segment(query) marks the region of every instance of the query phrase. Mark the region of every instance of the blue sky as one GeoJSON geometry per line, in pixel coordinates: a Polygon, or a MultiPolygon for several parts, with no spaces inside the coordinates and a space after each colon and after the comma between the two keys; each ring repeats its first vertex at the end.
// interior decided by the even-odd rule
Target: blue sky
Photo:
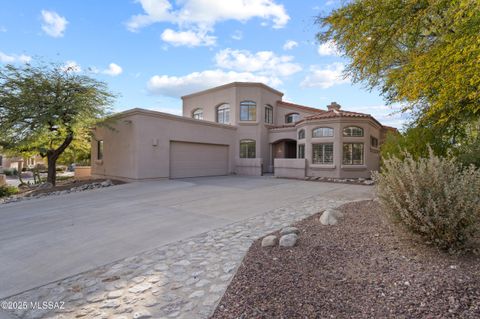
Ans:
{"type": "Polygon", "coordinates": [[[346,110],[370,113],[383,123],[401,128],[404,119],[392,108],[387,106],[377,92],[369,92],[360,85],[353,85],[340,74],[347,60],[337,54],[334,44],[320,44],[314,39],[319,27],[313,23],[317,15],[327,13],[339,5],[339,1],[280,0],[78,0],[18,0],[2,1],[0,15],[0,64],[32,62],[42,60],[68,64],[76,70],[108,83],[111,90],[119,95],[115,105],[116,111],[139,107],[180,114],[181,110],[180,96],[213,86],[235,81],[261,81],[285,93],[285,100],[324,109],[331,101],[336,101],[346,110]]]}

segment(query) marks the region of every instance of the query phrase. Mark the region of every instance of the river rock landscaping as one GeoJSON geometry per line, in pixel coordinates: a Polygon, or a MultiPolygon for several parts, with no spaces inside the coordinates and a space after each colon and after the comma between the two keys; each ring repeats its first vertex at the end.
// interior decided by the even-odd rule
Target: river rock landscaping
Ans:
{"type": "MultiPolygon", "coordinates": [[[[296,234],[299,230],[286,227],[292,223],[303,219],[325,209],[338,206],[347,202],[347,198],[326,199],[322,196],[314,196],[308,199],[235,223],[180,241],[169,244],[53,283],[7,298],[6,301],[39,301],[44,300],[65,301],[65,308],[60,310],[13,310],[11,314],[21,319],[46,318],[171,318],[201,319],[210,317],[247,251],[254,241],[276,230],[284,229],[289,235],[296,234]]],[[[281,247],[286,250],[291,248],[281,247]]]]}
{"type": "Polygon", "coordinates": [[[451,255],[426,245],[386,220],[377,201],[364,201],[344,205],[339,211],[344,217],[335,225],[324,226],[320,220],[321,213],[312,216],[294,225],[299,229],[298,241],[294,247],[280,247],[273,238],[281,236],[278,231],[253,243],[217,308],[212,318],[393,318],[480,318],[480,258],[477,254],[451,255]],[[262,245],[267,237],[270,245],[262,245]]]}
{"type": "Polygon", "coordinates": [[[98,189],[125,183],[117,180],[104,179],[90,180],[75,180],[71,180],[58,182],[57,186],[53,187],[52,185],[47,183],[24,189],[19,194],[0,199],[0,204],[4,204],[26,200],[29,200],[49,196],[62,195],[70,193],[98,189]]]}

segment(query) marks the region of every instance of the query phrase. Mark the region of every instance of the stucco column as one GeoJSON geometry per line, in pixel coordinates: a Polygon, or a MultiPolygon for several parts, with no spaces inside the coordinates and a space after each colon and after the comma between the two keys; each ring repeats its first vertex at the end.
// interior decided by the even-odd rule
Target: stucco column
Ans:
{"type": "Polygon", "coordinates": [[[309,167],[310,163],[311,165],[312,155],[312,148],[311,133],[311,129],[307,127],[304,127],[305,131],[305,140],[304,138],[305,145],[305,149],[306,169],[306,174],[308,177],[309,167]]]}

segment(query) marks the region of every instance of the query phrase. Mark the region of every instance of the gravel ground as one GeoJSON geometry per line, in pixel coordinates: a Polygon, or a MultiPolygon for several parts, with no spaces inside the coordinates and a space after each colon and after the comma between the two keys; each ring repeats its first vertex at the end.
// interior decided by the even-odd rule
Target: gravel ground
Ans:
{"type": "Polygon", "coordinates": [[[296,225],[300,230],[299,242],[295,248],[261,248],[261,239],[253,243],[243,262],[219,304],[212,318],[480,318],[480,257],[475,255],[461,256],[452,256],[420,243],[404,232],[390,226],[381,213],[379,204],[370,200],[343,205],[341,209],[346,217],[336,226],[322,226],[318,220],[319,214],[306,219],[296,225]]]}

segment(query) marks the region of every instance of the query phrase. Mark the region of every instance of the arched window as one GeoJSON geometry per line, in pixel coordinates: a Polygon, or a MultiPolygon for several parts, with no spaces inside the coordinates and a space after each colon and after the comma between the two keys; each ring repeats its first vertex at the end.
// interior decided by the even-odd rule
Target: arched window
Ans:
{"type": "Polygon", "coordinates": [[[285,123],[294,123],[300,120],[300,115],[297,113],[290,113],[285,116],[285,123]]]}
{"type": "Polygon", "coordinates": [[[221,105],[217,107],[216,114],[217,122],[223,124],[229,124],[230,122],[229,113],[230,115],[230,108],[229,104],[221,104],[221,105]]]}
{"type": "Polygon", "coordinates": [[[349,126],[351,127],[345,127],[343,130],[343,136],[352,137],[362,137],[364,136],[364,132],[362,128],[354,126],[349,126]]]}
{"type": "Polygon", "coordinates": [[[267,104],[266,106],[265,104],[265,123],[273,124],[273,108],[272,106],[267,104]]]}
{"type": "Polygon", "coordinates": [[[203,120],[203,110],[202,108],[198,108],[194,110],[192,114],[192,118],[200,120],[203,120]]]}
{"type": "Polygon", "coordinates": [[[303,129],[299,131],[298,134],[298,139],[304,139],[305,137],[305,130],[303,129]]]}
{"type": "Polygon", "coordinates": [[[332,128],[326,127],[319,127],[312,130],[312,137],[333,137],[334,135],[334,131],[332,128]]]}
{"type": "Polygon", "coordinates": [[[243,101],[241,102],[240,103],[240,121],[255,121],[256,119],[256,103],[253,101],[243,101]]]}
{"type": "Polygon", "coordinates": [[[255,158],[256,156],[256,144],[255,140],[245,139],[244,140],[240,140],[240,158],[255,158]]]}

